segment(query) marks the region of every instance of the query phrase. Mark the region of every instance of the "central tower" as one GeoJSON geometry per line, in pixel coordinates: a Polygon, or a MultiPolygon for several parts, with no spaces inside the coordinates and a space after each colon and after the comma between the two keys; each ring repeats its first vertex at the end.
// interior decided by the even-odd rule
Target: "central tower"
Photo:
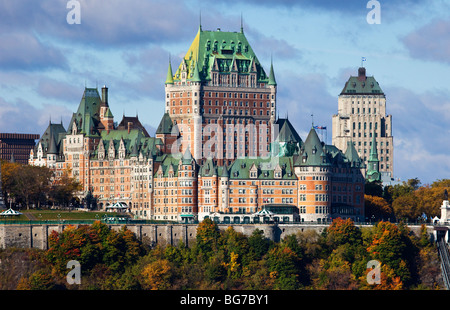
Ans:
{"type": "Polygon", "coordinates": [[[165,112],[169,115],[181,137],[179,153],[183,155],[188,147],[195,160],[201,164],[208,157],[220,164],[229,164],[238,157],[261,156],[269,152],[272,139],[272,126],[275,122],[276,108],[276,93],[277,87],[272,64],[267,75],[247,40],[241,27],[241,32],[205,31],[200,26],[196,36],[179,66],[173,74],[170,61],[165,86],[165,112]]]}

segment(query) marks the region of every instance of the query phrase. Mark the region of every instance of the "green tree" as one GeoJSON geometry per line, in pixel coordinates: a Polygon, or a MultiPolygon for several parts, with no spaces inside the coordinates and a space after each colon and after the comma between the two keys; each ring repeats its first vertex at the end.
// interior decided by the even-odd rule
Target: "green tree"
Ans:
{"type": "Polygon", "coordinates": [[[275,283],[275,289],[287,290],[298,289],[300,285],[299,276],[300,278],[300,259],[292,249],[285,245],[279,245],[269,250],[267,259],[268,269],[271,272],[272,276],[276,278],[275,283]]]}
{"type": "Polygon", "coordinates": [[[268,251],[272,245],[272,241],[264,236],[264,232],[262,230],[256,229],[252,232],[252,233],[250,237],[248,238],[249,250],[249,255],[250,259],[256,260],[260,260],[268,251]]]}
{"type": "Polygon", "coordinates": [[[220,236],[220,232],[218,227],[216,223],[208,218],[199,223],[197,229],[196,242],[196,246],[199,252],[204,255],[208,256],[208,257],[212,255],[217,248],[217,243],[220,236]]]}

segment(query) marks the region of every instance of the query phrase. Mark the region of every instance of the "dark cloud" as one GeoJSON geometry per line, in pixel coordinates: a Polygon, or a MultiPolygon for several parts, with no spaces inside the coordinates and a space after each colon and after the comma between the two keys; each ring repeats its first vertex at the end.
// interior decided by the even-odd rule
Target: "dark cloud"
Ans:
{"type": "Polygon", "coordinates": [[[415,58],[446,63],[450,63],[450,21],[446,20],[435,20],[400,39],[409,52],[410,56],[415,58]]]}
{"type": "Polygon", "coordinates": [[[59,50],[48,44],[42,42],[32,34],[24,33],[0,33],[0,40],[1,44],[0,51],[0,68],[4,70],[25,70],[29,71],[38,70],[43,70],[53,68],[67,69],[67,61],[64,55],[59,50]]]}
{"type": "Polygon", "coordinates": [[[59,105],[44,104],[40,107],[35,106],[26,101],[19,99],[13,102],[7,101],[4,98],[0,97],[0,132],[17,133],[31,133],[42,134],[51,119],[53,123],[62,121],[66,127],[72,114],[67,108],[59,105]]]}
{"type": "Polygon", "coordinates": [[[43,36],[50,36],[65,42],[93,46],[112,47],[151,43],[170,42],[178,41],[184,35],[190,35],[190,29],[195,29],[198,13],[192,13],[183,1],[169,1],[157,0],[151,1],[129,0],[125,1],[121,0],[77,0],[80,4],[80,24],[68,24],[66,17],[71,11],[71,7],[67,8],[68,1],[63,0],[55,1],[44,0],[40,1],[25,0],[21,1],[12,1],[2,0],[0,6],[0,31],[5,31],[13,29],[29,33],[33,31],[43,36]]]}

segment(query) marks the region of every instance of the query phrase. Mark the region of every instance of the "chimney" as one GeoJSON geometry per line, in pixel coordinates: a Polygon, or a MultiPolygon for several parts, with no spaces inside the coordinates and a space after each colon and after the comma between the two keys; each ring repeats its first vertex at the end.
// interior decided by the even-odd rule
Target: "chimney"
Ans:
{"type": "Polygon", "coordinates": [[[104,85],[102,89],[102,101],[107,107],[108,105],[108,88],[104,85]]]}
{"type": "Polygon", "coordinates": [[[131,128],[132,130],[133,122],[128,122],[127,125],[128,129],[128,133],[130,133],[131,128]]]}
{"type": "Polygon", "coordinates": [[[366,79],[366,69],[364,67],[360,67],[358,70],[358,80],[363,81],[367,80],[366,79]]]}

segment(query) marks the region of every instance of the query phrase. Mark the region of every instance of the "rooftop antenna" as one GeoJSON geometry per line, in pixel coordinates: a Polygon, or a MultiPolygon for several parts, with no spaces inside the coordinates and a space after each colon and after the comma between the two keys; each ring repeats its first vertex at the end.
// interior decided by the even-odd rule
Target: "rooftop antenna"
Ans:
{"type": "Polygon", "coordinates": [[[199,30],[202,31],[201,15],[201,11],[200,9],[199,18],[199,30]]]}
{"type": "Polygon", "coordinates": [[[314,123],[313,114],[311,114],[312,124],[312,128],[314,128],[314,123]]]}
{"type": "Polygon", "coordinates": [[[240,25],[241,33],[243,33],[243,16],[241,11],[240,21],[240,25]]]}

